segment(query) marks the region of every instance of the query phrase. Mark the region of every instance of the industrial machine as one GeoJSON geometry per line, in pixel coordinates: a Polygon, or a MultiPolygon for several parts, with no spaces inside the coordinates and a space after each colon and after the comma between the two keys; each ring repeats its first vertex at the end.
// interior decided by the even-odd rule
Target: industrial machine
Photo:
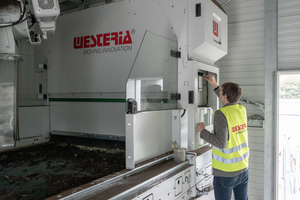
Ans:
{"type": "Polygon", "coordinates": [[[58,0],[37,1],[13,0],[4,0],[0,2],[0,96],[0,146],[1,150],[11,149],[16,147],[27,146],[31,144],[49,141],[49,113],[45,99],[47,84],[46,62],[44,58],[39,60],[33,56],[29,56],[30,49],[35,45],[41,44],[41,34],[43,39],[47,39],[47,34],[55,32],[56,24],[56,20],[60,13],[58,0]],[[18,74],[30,73],[30,69],[20,69],[20,61],[24,61],[25,66],[35,61],[35,67],[29,77],[24,77],[33,85],[24,85],[24,82],[19,82],[22,78],[18,74]],[[29,108],[21,107],[22,105],[31,106],[36,106],[29,108]],[[24,95],[19,91],[27,91],[24,95]],[[23,45],[21,40],[27,40],[23,45]],[[38,125],[32,126],[30,123],[35,123],[38,125]],[[31,76],[35,72],[35,77],[31,76]],[[24,136],[19,134],[24,132],[24,136]],[[25,94],[26,98],[22,98],[25,94]],[[27,116],[31,116],[29,119],[27,116]]]}
{"type": "MultiPolygon", "coordinates": [[[[121,140],[126,140],[126,170],[63,193],[57,195],[52,199],[91,199],[96,197],[100,199],[211,199],[212,186],[211,147],[201,139],[197,130],[197,124],[201,121],[205,122],[207,130],[213,131],[213,112],[220,106],[212,87],[202,78],[208,73],[213,73],[219,81],[219,69],[213,64],[227,53],[227,15],[215,0],[157,0],[153,1],[143,0],[135,1],[123,0],[58,17],[55,34],[47,37],[48,27],[40,19],[40,27],[46,27],[42,33],[44,40],[34,48],[34,58],[40,79],[38,83],[40,90],[37,95],[38,101],[33,107],[22,107],[17,105],[17,134],[20,140],[15,145],[30,145],[49,140],[50,134],[121,140]],[[29,123],[44,133],[35,133],[29,137],[20,137],[23,132],[30,136],[29,123]]],[[[1,66],[8,66],[1,60],[1,66]]],[[[23,74],[23,79],[30,78],[23,74]]]]}

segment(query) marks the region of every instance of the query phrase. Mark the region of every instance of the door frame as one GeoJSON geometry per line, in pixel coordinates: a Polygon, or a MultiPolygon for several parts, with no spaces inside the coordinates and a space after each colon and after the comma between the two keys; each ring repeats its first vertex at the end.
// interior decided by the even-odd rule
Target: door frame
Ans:
{"type": "Polygon", "coordinates": [[[288,75],[299,74],[300,76],[300,70],[278,70],[276,74],[276,93],[275,91],[276,97],[275,101],[276,103],[276,108],[274,112],[276,117],[276,122],[275,131],[276,135],[275,140],[275,179],[275,194],[276,200],[279,200],[279,192],[278,188],[279,184],[278,178],[279,170],[279,131],[279,90],[280,82],[279,84],[280,76],[281,75],[288,75]]]}

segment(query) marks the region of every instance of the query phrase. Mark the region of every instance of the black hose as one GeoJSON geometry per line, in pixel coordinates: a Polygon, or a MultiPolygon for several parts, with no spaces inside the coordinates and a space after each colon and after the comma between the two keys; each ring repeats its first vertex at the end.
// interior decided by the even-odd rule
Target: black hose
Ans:
{"type": "Polygon", "coordinates": [[[206,107],[208,104],[208,84],[206,83],[207,94],[206,95],[206,103],[207,104],[203,105],[197,107],[206,107]]]}
{"type": "Polygon", "coordinates": [[[185,115],[186,111],[186,109],[184,109],[184,111],[182,115],[181,114],[181,118],[185,115]]]}
{"type": "Polygon", "coordinates": [[[26,10],[25,1],[25,0],[24,1],[24,6],[23,13],[22,10],[21,1],[19,3],[20,12],[20,16],[18,20],[16,22],[12,22],[8,25],[1,26],[1,25],[0,23],[0,28],[4,28],[16,25],[20,23],[21,23],[27,19],[29,18],[27,17],[24,19],[23,19],[25,15],[26,10]],[[22,14],[21,13],[22,11],[22,14]]]}

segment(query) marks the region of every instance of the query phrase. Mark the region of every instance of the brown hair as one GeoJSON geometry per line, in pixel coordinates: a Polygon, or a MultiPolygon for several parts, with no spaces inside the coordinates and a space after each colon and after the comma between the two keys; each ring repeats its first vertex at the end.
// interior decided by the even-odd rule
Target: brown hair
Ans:
{"type": "Polygon", "coordinates": [[[233,103],[238,102],[242,95],[242,90],[239,85],[231,82],[226,82],[228,83],[224,83],[222,86],[223,91],[223,95],[227,94],[227,100],[231,103],[233,103]]]}

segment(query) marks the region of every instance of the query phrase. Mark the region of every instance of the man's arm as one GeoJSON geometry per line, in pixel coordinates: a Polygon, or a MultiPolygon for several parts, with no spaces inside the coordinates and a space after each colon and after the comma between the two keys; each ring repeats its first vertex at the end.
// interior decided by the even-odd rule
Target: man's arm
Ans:
{"type": "Polygon", "coordinates": [[[216,94],[219,98],[221,89],[218,85],[218,87],[214,89],[215,94],[216,94]]]}
{"type": "MultiPolygon", "coordinates": [[[[212,133],[205,129],[201,130],[200,135],[201,138],[214,146],[215,146],[221,149],[225,148],[227,146],[228,138],[228,127],[227,120],[223,113],[219,110],[218,109],[215,113],[214,120],[214,133],[212,133]]],[[[199,129],[199,124],[198,126],[198,131],[199,129]]]]}
{"type": "Polygon", "coordinates": [[[214,91],[219,98],[220,94],[221,89],[217,83],[215,79],[215,76],[211,74],[208,74],[203,78],[214,87],[214,91]]]}
{"type": "MultiPolygon", "coordinates": [[[[205,129],[205,126],[203,122],[199,123],[198,126],[198,130],[200,133],[200,137],[209,143],[217,147],[222,149],[226,147],[227,146],[228,136],[228,127],[227,120],[223,113],[219,110],[217,110],[214,115],[214,133],[210,133],[209,131],[205,129]]],[[[221,89],[217,83],[215,79],[215,76],[211,74],[207,74],[204,78],[214,87],[214,91],[219,98],[220,94],[221,89]]]]}
{"type": "Polygon", "coordinates": [[[219,86],[216,81],[215,78],[215,76],[211,74],[207,74],[204,78],[205,79],[215,88],[219,87],[219,86]]]}

